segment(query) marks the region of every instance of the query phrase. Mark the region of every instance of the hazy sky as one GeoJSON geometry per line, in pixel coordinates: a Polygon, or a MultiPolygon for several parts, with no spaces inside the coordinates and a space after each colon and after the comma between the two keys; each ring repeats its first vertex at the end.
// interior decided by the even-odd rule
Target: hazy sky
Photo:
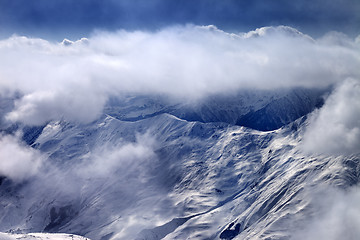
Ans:
{"type": "Polygon", "coordinates": [[[31,1],[25,0],[0,0],[0,38],[6,38],[15,33],[28,36],[59,40],[65,37],[73,39],[87,36],[96,29],[107,30],[121,29],[132,30],[155,30],[170,25],[191,23],[197,25],[208,25],[212,24],[226,31],[236,32],[240,31],[245,32],[258,27],[273,25],[286,25],[294,27],[314,37],[320,36],[331,30],[343,32],[354,37],[360,33],[360,0],[306,0],[300,1],[278,0],[153,0],[101,0],[35,0],[31,1]]]}

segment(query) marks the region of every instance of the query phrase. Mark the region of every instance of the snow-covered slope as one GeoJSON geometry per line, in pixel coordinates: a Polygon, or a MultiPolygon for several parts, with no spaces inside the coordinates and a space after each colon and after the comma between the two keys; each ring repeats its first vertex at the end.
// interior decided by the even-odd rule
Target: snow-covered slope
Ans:
{"type": "MultiPolygon", "coordinates": [[[[192,121],[184,117],[188,112],[183,105],[163,103],[159,99],[129,98],[122,104],[113,100],[99,119],[89,124],[79,124],[53,120],[44,126],[33,128],[17,126],[25,132],[22,138],[46,159],[37,173],[20,183],[8,178],[2,178],[0,189],[0,232],[63,232],[77,234],[94,240],[121,239],[280,239],[301,238],[301,229],[308,229],[307,224],[327,211],[318,205],[318,201],[343,191],[351,192],[358,182],[360,174],[360,155],[331,157],[324,155],[305,154],[300,145],[307,122],[306,114],[315,108],[319,94],[313,94],[294,92],[290,97],[287,93],[275,99],[264,97],[254,109],[247,105],[240,111],[234,102],[242,102],[243,98],[204,102],[202,106],[210,106],[207,111],[197,112],[197,107],[192,108],[204,122],[192,121]],[[237,125],[246,118],[251,124],[258,114],[266,118],[267,123],[275,121],[283,126],[279,129],[265,132],[237,125]],[[284,119],[276,109],[283,109],[284,119]]],[[[258,126],[264,126],[260,118],[258,126]]],[[[325,206],[332,206],[330,200],[323,202],[330,202],[325,206]]]]}
{"type": "Polygon", "coordinates": [[[0,240],[20,240],[18,239],[27,240],[88,240],[88,238],[83,238],[85,237],[78,236],[71,234],[64,234],[56,233],[58,234],[40,233],[18,234],[12,234],[0,233],[0,240]]]}

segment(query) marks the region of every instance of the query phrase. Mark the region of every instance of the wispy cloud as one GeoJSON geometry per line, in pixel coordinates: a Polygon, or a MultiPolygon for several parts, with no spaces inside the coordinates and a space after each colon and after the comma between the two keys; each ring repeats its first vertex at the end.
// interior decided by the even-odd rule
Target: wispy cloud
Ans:
{"type": "Polygon", "coordinates": [[[163,173],[154,172],[160,163],[155,152],[157,141],[148,134],[130,134],[136,139],[134,142],[118,138],[112,141],[96,142],[90,141],[86,144],[95,145],[88,151],[84,151],[82,156],[72,161],[63,156],[58,159],[50,158],[42,163],[42,167],[36,174],[35,178],[27,183],[26,187],[19,192],[26,195],[26,199],[20,200],[22,208],[9,212],[10,216],[6,215],[4,219],[14,219],[13,215],[20,211],[17,224],[21,224],[27,219],[21,217],[22,212],[28,212],[27,206],[37,205],[39,199],[52,204],[40,208],[32,214],[32,222],[26,223],[29,228],[40,228],[36,231],[43,230],[44,216],[48,216],[51,207],[58,208],[69,206],[76,212],[80,212],[71,228],[89,236],[100,236],[115,232],[124,238],[134,238],[142,228],[151,227],[158,222],[162,222],[174,213],[174,207],[166,194],[165,187],[160,184],[167,184],[161,180],[163,173]],[[38,219],[43,225],[36,225],[38,219]],[[75,225],[79,223],[83,224],[81,226],[75,225]],[[61,160],[61,164],[55,163],[61,160]]]}
{"type": "Polygon", "coordinates": [[[151,138],[148,134],[143,135],[137,135],[137,139],[135,143],[128,142],[108,143],[96,148],[90,153],[86,155],[82,158],[82,164],[78,168],[77,175],[78,175],[84,178],[99,177],[107,177],[110,175],[122,175],[124,179],[128,173],[133,174],[133,171],[137,171],[140,173],[135,177],[141,178],[141,165],[147,165],[147,162],[155,161],[153,160],[157,158],[154,152],[155,139],[151,138]]]}
{"type": "Polygon", "coordinates": [[[310,219],[306,224],[305,228],[299,229],[292,235],[291,239],[294,240],[307,239],[311,240],[315,239],[324,240],[322,239],[333,240],[339,239],[354,240],[360,236],[360,231],[358,227],[360,223],[360,208],[358,203],[360,199],[360,192],[358,187],[355,187],[347,191],[331,189],[320,193],[313,194],[314,205],[317,214],[310,219]]]}

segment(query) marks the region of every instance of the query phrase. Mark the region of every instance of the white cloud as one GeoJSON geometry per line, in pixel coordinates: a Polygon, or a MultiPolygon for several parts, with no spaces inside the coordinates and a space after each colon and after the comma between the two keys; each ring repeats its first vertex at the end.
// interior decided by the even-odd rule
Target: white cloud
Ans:
{"type": "Polygon", "coordinates": [[[37,174],[41,165],[43,161],[43,156],[36,150],[30,147],[23,144],[19,141],[17,136],[5,135],[0,137],[0,175],[7,177],[15,181],[22,181],[37,174]]]}
{"type": "Polygon", "coordinates": [[[358,187],[355,187],[346,192],[341,190],[328,190],[316,199],[317,203],[313,203],[315,207],[317,207],[315,216],[307,223],[304,229],[300,229],[295,233],[293,235],[291,239],[294,240],[306,239],[311,240],[335,240],[339,239],[350,240],[354,240],[358,239],[360,235],[360,231],[359,227],[360,223],[360,208],[359,204],[360,198],[360,192],[358,187]]]}
{"type": "Polygon", "coordinates": [[[338,154],[352,154],[359,153],[360,149],[360,82],[353,79],[348,79],[348,80],[339,85],[327,99],[324,106],[318,111],[313,113],[310,119],[310,123],[305,133],[303,141],[303,147],[305,151],[313,153],[338,154]]]}
{"type": "Polygon", "coordinates": [[[9,113],[5,118],[6,119],[15,122],[17,121],[24,122],[31,125],[39,125],[44,123],[44,121],[49,121],[53,119],[62,119],[64,118],[70,121],[80,122],[85,123],[93,121],[100,113],[106,101],[105,96],[101,95],[97,95],[92,90],[86,91],[86,89],[81,88],[74,90],[69,88],[66,92],[60,91],[37,91],[28,94],[15,102],[15,111],[9,113]]]}
{"type": "Polygon", "coordinates": [[[360,78],[360,51],[359,42],[339,34],[336,41],[331,38],[324,38],[318,41],[289,27],[270,27],[258,29],[249,33],[231,34],[220,30],[213,26],[201,27],[189,25],[168,28],[155,32],[146,32],[138,31],[98,32],[89,38],[73,42],[66,40],[61,43],[54,43],[41,39],[34,39],[23,37],[14,37],[0,41],[0,95],[10,91],[23,93],[23,98],[18,101],[15,109],[7,118],[13,121],[20,121],[30,124],[38,124],[54,118],[63,117],[78,121],[87,122],[95,119],[100,112],[108,96],[112,94],[130,93],[161,93],[188,99],[197,99],[212,93],[225,93],[243,88],[263,88],[267,89],[302,86],[309,87],[322,87],[339,82],[348,77],[360,78]],[[347,44],[342,44],[341,38],[346,38],[347,44]]]}

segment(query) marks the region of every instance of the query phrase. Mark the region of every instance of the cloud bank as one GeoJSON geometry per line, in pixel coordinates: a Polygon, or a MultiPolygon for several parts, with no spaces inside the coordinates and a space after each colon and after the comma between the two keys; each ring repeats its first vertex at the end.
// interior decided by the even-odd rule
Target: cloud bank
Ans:
{"type": "Polygon", "coordinates": [[[349,79],[339,85],[329,97],[326,101],[324,106],[318,111],[313,113],[311,117],[309,126],[308,126],[304,136],[303,145],[305,151],[314,153],[337,154],[354,154],[360,152],[360,82],[353,79],[349,79]]]}
{"type": "Polygon", "coordinates": [[[37,174],[44,160],[44,158],[41,153],[34,149],[21,143],[16,136],[9,135],[0,136],[0,175],[7,177],[17,182],[25,180],[37,174]]]}
{"type": "Polygon", "coordinates": [[[61,43],[50,42],[45,40],[14,36],[0,42],[0,97],[14,93],[21,93],[21,98],[16,101],[15,109],[6,116],[7,120],[23,122],[27,124],[42,124],[48,120],[64,118],[72,121],[89,122],[95,119],[100,114],[108,96],[128,93],[165,94],[179,98],[196,99],[215,93],[226,93],[246,88],[256,88],[269,89],[287,87],[323,87],[340,82],[347,77],[359,78],[360,74],[360,43],[340,34],[331,34],[321,39],[316,40],[289,27],[267,27],[246,33],[233,34],[222,31],[213,26],[194,26],[190,25],[167,28],[156,32],[135,31],[99,32],[95,33],[89,38],[73,42],[66,40],[61,43]]]}

